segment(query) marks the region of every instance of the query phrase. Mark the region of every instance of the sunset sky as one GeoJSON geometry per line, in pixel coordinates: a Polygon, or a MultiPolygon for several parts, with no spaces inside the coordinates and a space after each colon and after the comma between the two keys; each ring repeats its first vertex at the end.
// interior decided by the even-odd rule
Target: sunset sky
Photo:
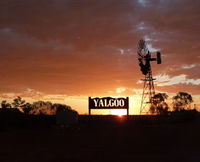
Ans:
{"type": "Polygon", "coordinates": [[[142,84],[139,80],[144,77],[140,71],[138,66],[137,53],[137,44],[139,39],[143,38],[147,41],[149,49],[153,53],[158,50],[162,53],[163,64],[159,65],[152,63],[153,75],[157,79],[155,88],[157,92],[166,92],[171,97],[181,91],[191,93],[196,104],[200,106],[200,13],[200,0],[194,0],[86,0],[0,0],[0,62],[0,100],[11,100],[16,96],[20,96],[31,102],[37,100],[48,100],[54,102],[64,103],[69,105],[80,113],[87,113],[87,102],[88,96],[129,96],[131,101],[130,113],[134,114],[139,112],[139,104],[141,97],[142,84]]]}

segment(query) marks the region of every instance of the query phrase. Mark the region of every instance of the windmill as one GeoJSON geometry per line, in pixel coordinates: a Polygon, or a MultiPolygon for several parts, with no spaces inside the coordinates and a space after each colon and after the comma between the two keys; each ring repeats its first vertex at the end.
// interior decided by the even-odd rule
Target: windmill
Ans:
{"type": "Polygon", "coordinates": [[[141,104],[140,109],[140,114],[145,114],[149,113],[150,108],[153,103],[152,98],[155,94],[154,82],[155,78],[153,78],[152,73],[151,65],[151,61],[157,61],[157,64],[161,64],[161,54],[160,52],[156,52],[156,58],[152,58],[151,55],[150,51],[149,51],[145,41],[144,39],[141,39],[138,44],[138,49],[137,54],[138,52],[138,57],[140,69],[142,73],[145,77],[141,80],[144,82],[143,89],[141,104]]]}

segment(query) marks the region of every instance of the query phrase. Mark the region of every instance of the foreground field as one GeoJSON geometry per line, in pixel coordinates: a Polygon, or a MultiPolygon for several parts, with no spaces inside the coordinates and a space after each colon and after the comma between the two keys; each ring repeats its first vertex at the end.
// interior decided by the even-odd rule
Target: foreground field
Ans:
{"type": "Polygon", "coordinates": [[[170,123],[157,121],[157,118],[145,119],[147,117],[142,117],[141,121],[138,116],[132,117],[128,121],[124,118],[110,116],[106,117],[98,116],[94,117],[89,121],[87,116],[81,116],[79,125],[75,128],[71,129],[63,129],[53,125],[46,127],[12,129],[2,130],[0,133],[1,144],[0,142],[0,162],[50,162],[97,161],[122,161],[141,162],[145,161],[160,162],[169,162],[173,161],[184,162],[196,162],[200,161],[200,121],[198,118],[194,121],[170,123]]]}

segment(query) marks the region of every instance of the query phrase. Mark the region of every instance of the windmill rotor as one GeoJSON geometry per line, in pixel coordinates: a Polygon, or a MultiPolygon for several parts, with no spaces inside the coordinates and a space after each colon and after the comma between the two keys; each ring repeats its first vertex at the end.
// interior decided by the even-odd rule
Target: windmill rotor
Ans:
{"type": "Polygon", "coordinates": [[[150,62],[153,61],[157,61],[157,64],[161,64],[161,53],[158,51],[156,54],[156,58],[152,58],[151,55],[151,54],[147,47],[146,43],[144,39],[141,39],[138,44],[138,49],[137,54],[138,52],[138,58],[140,69],[143,74],[143,75],[147,75],[151,68],[150,65],[151,67],[150,62]]]}

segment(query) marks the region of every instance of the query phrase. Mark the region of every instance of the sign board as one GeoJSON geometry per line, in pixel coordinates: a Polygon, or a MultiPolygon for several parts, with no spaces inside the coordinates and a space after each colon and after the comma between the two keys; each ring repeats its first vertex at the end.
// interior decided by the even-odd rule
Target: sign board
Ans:
{"type": "Polygon", "coordinates": [[[129,113],[129,99],[128,97],[124,98],[123,97],[117,98],[108,97],[98,98],[100,97],[93,98],[89,97],[89,116],[91,113],[91,109],[127,109],[127,116],[129,113]]]}

